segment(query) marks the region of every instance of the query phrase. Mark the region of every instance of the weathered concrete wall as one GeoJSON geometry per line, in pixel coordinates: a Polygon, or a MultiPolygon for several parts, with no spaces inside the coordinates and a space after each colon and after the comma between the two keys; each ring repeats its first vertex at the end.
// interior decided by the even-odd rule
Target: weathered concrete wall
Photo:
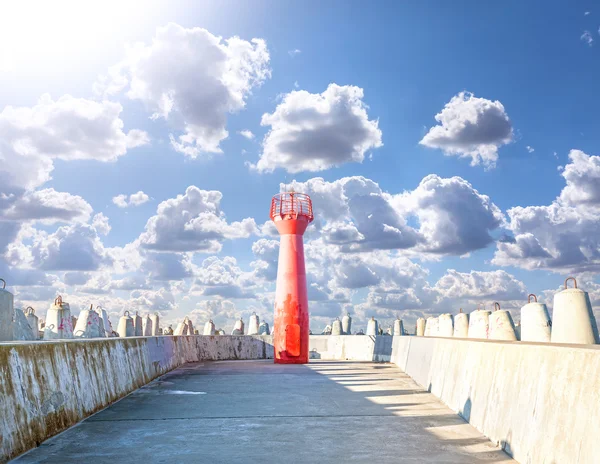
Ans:
{"type": "Polygon", "coordinates": [[[369,336],[365,335],[361,336],[351,335],[315,335],[310,336],[309,349],[309,359],[337,360],[364,361],[387,362],[391,361],[393,336],[369,336]]]}
{"type": "Polygon", "coordinates": [[[392,360],[417,382],[437,396],[493,441],[498,443],[520,463],[599,463],[597,443],[600,432],[600,345],[567,345],[440,338],[408,337],[394,337],[392,360]]]}
{"type": "Polygon", "coordinates": [[[163,337],[143,337],[56,341],[50,342],[10,342],[0,343],[0,463],[5,461],[33,447],[172,369],[184,363],[203,360],[264,359],[273,357],[273,349],[270,336],[186,336],[176,337],[167,336],[163,337]]]}

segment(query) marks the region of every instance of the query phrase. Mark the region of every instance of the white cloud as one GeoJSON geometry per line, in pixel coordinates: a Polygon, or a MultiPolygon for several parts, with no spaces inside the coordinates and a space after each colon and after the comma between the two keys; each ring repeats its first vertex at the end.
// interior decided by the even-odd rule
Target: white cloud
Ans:
{"type": "Polygon", "coordinates": [[[293,173],[304,171],[321,171],[350,162],[363,162],[366,151],[382,146],[381,135],[377,120],[369,120],[366,105],[363,101],[363,91],[360,87],[331,84],[322,94],[312,94],[306,91],[293,91],[283,96],[282,100],[273,113],[263,115],[261,125],[271,127],[263,142],[263,152],[255,167],[259,172],[271,172],[279,167],[293,173]]]}
{"type": "Polygon", "coordinates": [[[460,92],[447,103],[442,111],[434,117],[439,125],[432,127],[419,143],[428,147],[441,149],[447,155],[455,155],[461,157],[471,158],[471,166],[482,164],[488,169],[494,167],[498,158],[498,148],[512,141],[513,135],[512,124],[501,102],[475,97],[471,92],[460,92]]]}
{"type": "Polygon", "coordinates": [[[191,290],[200,290],[202,295],[209,296],[216,296],[233,299],[238,298],[253,298],[255,295],[251,288],[255,285],[255,281],[251,277],[250,273],[245,273],[238,267],[236,259],[229,256],[222,258],[212,256],[204,260],[201,266],[197,269],[195,283],[197,287],[191,290]]]}
{"type": "Polygon", "coordinates": [[[527,149],[528,153],[532,153],[536,150],[534,148],[530,146],[526,146],[526,151],[527,149]]]}
{"type": "Polygon", "coordinates": [[[538,206],[514,207],[507,211],[509,219],[508,228],[514,235],[497,243],[497,249],[492,264],[506,266],[516,266],[528,269],[547,269],[565,272],[570,271],[596,271],[600,269],[600,187],[600,157],[588,155],[578,150],[572,150],[569,155],[570,163],[566,165],[562,172],[566,185],[556,199],[548,206],[538,206]]]}
{"type": "Polygon", "coordinates": [[[33,189],[48,181],[53,168],[53,159],[73,160],[78,159],[91,159],[101,161],[113,161],[126,153],[127,149],[148,143],[147,133],[134,129],[125,134],[120,114],[123,108],[120,104],[108,101],[99,102],[65,95],[54,102],[49,95],[43,95],[36,106],[30,108],[6,106],[0,115],[0,191],[7,193],[21,189],[33,189]]]}
{"type": "Polygon", "coordinates": [[[149,196],[142,191],[138,191],[137,193],[130,195],[129,199],[130,205],[137,206],[147,202],[149,200],[149,196]]]}
{"type": "Polygon", "coordinates": [[[103,235],[107,235],[110,233],[111,227],[109,223],[109,219],[102,213],[97,213],[93,218],[92,222],[92,226],[99,234],[103,235]]]}
{"type": "Polygon", "coordinates": [[[347,177],[329,183],[320,178],[313,178],[304,183],[292,182],[288,187],[310,195],[315,205],[315,223],[307,231],[307,235],[319,231],[327,243],[338,245],[345,251],[364,251],[374,249],[405,249],[417,253],[461,255],[485,247],[494,240],[489,233],[502,225],[504,218],[499,208],[485,195],[481,194],[466,181],[459,177],[444,179],[434,174],[424,178],[415,190],[394,195],[383,191],[376,182],[362,177],[347,177]],[[409,226],[411,217],[417,220],[418,228],[409,226]]]}
{"type": "Polygon", "coordinates": [[[7,196],[3,199],[0,198],[0,219],[22,222],[27,221],[35,221],[39,220],[48,223],[60,221],[68,222],[72,221],[81,222],[87,222],[92,212],[92,208],[82,197],[64,192],[58,192],[51,188],[35,191],[23,191],[7,196]]]}
{"type": "Polygon", "coordinates": [[[594,40],[592,34],[588,31],[586,29],[580,37],[580,39],[586,43],[587,43],[587,45],[591,47],[593,44],[594,40]]]}
{"type": "Polygon", "coordinates": [[[140,270],[141,274],[151,279],[161,281],[173,281],[182,280],[193,276],[195,271],[194,266],[191,261],[191,253],[177,253],[161,252],[143,251],[142,254],[143,261],[140,270]]]}
{"type": "Polygon", "coordinates": [[[104,264],[109,265],[111,261],[101,241],[95,228],[86,224],[75,224],[68,226],[61,226],[56,232],[49,234],[40,230],[33,238],[33,242],[30,248],[32,262],[31,266],[36,269],[59,271],[91,271],[99,269],[104,264]]]}
{"type": "Polygon", "coordinates": [[[445,275],[439,279],[434,288],[439,294],[440,298],[449,299],[480,300],[511,300],[524,299],[527,293],[524,284],[513,276],[502,270],[491,271],[487,272],[476,271],[472,271],[468,273],[462,273],[450,268],[445,275]]]}
{"type": "Polygon", "coordinates": [[[173,148],[193,158],[203,153],[221,153],[220,142],[229,136],[226,127],[227,114],[242,110],[252,89],[261,85],[264,80],[270,77],[269,55],[265,41],[261,39],[243,40],[235,36],[225,40],[201,28],[185,28],[173,23],[157,29],[156,34],[150,44],[138,43],[128,49],[125,59],[111,70],[109,74],[97,87],[100,91],[114,93],[126,87],[128,98],[139,100],[153,113],[152,119],[164,118],[172,126],[182,131],[182,135],[170,137],[173,148]]]}
{"type": "Polygon", "coordinates": [[[297,55],[301,53],[301,50],[299,49],[292,49],[294,50],[289,50],[288,53],[290,56],[290,57],[294,58],[297,55]]]}
{"type": "Polygon", "coordinates": [[[129,195],[129,197],[125,194],[120,194],[112,198],[113,203],[120,208],[126,208],[130,206],[138,206],[145,203],[149,200],[149,196],[142,191],[137,191],[139,192],[129,195]]]}
{"type": "Polygon", "coordinates": [[[460,177],[444,178],[432,174],[424,177],[416,189],[394,197],[393,203],[404,216],[416,216],[420,226],[418,230],[423,239],[420,249],[427,252],[443,254],[462,254],[483,248],[494,241],[490,233],[504,223],[504,216],[498,207],[485,195],[481,194],[468,182],[460,177]]]}
{"type": "Polygon", "coordinates": [[[250,140],[254,139],[255,135],[249,130],[245,129],[246,130],[239,131],[238,134],[249,140],[250,140]]]}
{"type": "Polygon", "coordinates": [[[224,239],[245,238],[258,232],[254,219],[246,218],[239,222],[227,223],[224,213],[220,210],[221,192],[201,190],[194,186],[189,186],[184,194],[165,201],[159,204],[156,215],[151,217],[147,222],[145,230],[140,237],[142,248],[159,251],[198,251],[212,253],[220,251],[224,239]]]}
{"type": "Polygon", "coordinates": [[[113,197],[112,202],[117,206],[120,208],[125,208],[128,206],[127,195],[123,194],[116,195],[118,196],[113,197]]]}

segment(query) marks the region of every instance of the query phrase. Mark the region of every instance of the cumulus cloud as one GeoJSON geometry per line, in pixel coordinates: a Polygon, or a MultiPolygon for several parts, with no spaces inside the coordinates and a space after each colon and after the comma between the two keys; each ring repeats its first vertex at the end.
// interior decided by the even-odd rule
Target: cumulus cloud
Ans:
{"type": "Polygon", "coordinates": [[[204,260],[201,266],[197,270],[196,274],[195,285],[199,286],[202,295],[209,296],[216,296],[233,299],[238,298],[251,298],[255,296],[253,291],[249,288],[256,284],[249,273],[245,273],[238,267],[236,259],[229,256],[222,258],[212,256],[204,260]]]}
{"type": "Polygon", "coordinates": [[[291,49],[293,50],[289,50],[288,53],[292,58],[301,53],[301,50],[299,49],[291,49]]]}
{"type": "Polygon", "coordinates": [[[140,237],[142,248],[158,251],[173,251],[177,252],[194,251],[213,253],[220,251],[224,239],[245,238],[258,231],[254,219],[246,218],[239,222],[227,223],[224,213],[220,210],[221,192],[202,190],[194,186],[189,186],[184,194],[162,202],[157,209],[157,214],[148,220],[144,231],[140,237]]]}
{"type": "Polygon", "coordinates": [[[56,232],[49,234],[43,231],[38,231],[30,248],[32,261],[31,266],[38,269],[58,271],[93,271],[99,269],[102,264],[111,264],[111,260],[106,252],[95,228],[87,224],[74,224],[72,225],[59,227],[56,232]]]}
{"type": "Polygon", "coordinates": [[[468,182],[460,177],[444,178],[432,174],[423,178],[419,185],[415,190],[394,197],[394,204],[405,215],[416,216],[420,225],[419,232],[422,236],[423,240],[421,248],[425,251],[443,254],[463,254],[474,250],[483,248],[494,241],[490,233],[504,223],[504,217],[499,208],[492,202],[488,196],[481,194],[468,182]]]}
{"type": "Polygon", "coordinates": [[[162,281],[170,281],[181,280],[193,276],[194,272],[194,266],[191,261],[191,257],[189,253],[183,253],[155,252],[147,251],[142,254],[143,260],[142,266],[140,270],[143,275],[147,275],[150,279],[162,281]]]}
{"type": "Polygon", "coordinates": [[[252,251],[258,260],[252,262],[251,265],[254,269],[254,275],[257,279],[269,281],[275,281],[277,274],[277,265],[279,250],[279,241],[262,238],[252,244],[252,251]]]}
{"type": "Polygon", "coordinates": [[[439,125],[432,127],[419,143],[428,147],[441,149],[447,155],[471,158],[471,166],[482,164],[488,169],[494,167],[498,158],[498,149],[513,140],[513,131],[512,124],[501,102],[478,98],[468,92],[461,92],[450,100],[435,118],[439,125]]]}
{"type": "Polygon", "coordinates": [[[503,266],[516,266],[528,269],[547,269],[564,272],[571,271],[597,271],[600,267],[600,187],[600,157],[588,155],[578,150],[572,150],[569,155],[570,163],[566,165],[562,171],[566,184],[560,194],[550,205],[540,206],[513,207],[506,212],[509,218],[507,227],[513,234],[511,240],[499,242],[492,263],[503,266]]]}
{"type": "Polygon", "coordinates": [[[126,153],[127,149],[148,143],[148,137],[145,132],[134,129],[126,133],[123,130],[124,123],[120,118],[122,107],[119,103],[104,101],[99,102],[65,95],[55,101],[48,95],[43,95],[36,106],[30,107],[18,107],[6,106],[0,115],[0,192],[8,193],[21,189],[34,189],[49,180],[53,165],[53,159],[73,160],[78,159],[91,159],[101,161],[113,161],[126,153]]]}
{"type": "Polygon", "coordinates": [[[126,208],[130,206],[138,206],[145,203],[149,200],[149,196],[142,191],[137,192],[128,196],[125,194],[120,194],[112,198],[113,203],[120,208],[126,208]]]}
{"type": "Polygon", "coordinates": [[[58,192],[51,188],[33,191],[24,191],[5,197],[3,202],[0,198],[0,219],[22,222],[39,220],[49,223],[61,221],[66,222],[70,221],[83,222],[87,222],[92,212],[92,208],[82,197],[64,192],[58,192]]]}
{"type": "Polygon", "coordinates": [[[170,136],[172,146],[177,150],[193,158],[203,153],[221,153],[220,142],[228,136],[226,128],[227,114],[242,110],[253,88],[261,85],[264,80],[270,77],[269,54],[265,41],[261,39],[243,40],[238,37],[223,39],[202,28],[186,28],[173,23],[158,28],[151,44],[138,43],[128,48],[126,56],[121,62],[110,70],[109,76],[101,78],[96,87],[97,91],[106,94],[116,93],[126,87],[128,97],[142,102],[152,113],[152,119],[164,118],[173,127],[181,130],[183,134],[170,136]]]}
{"type": "Polygon", "coordinates": [[[391,195],[383,192],[377,183],[364,177],[357,176],[339,179],[333,182],[327,182],[321,178],[314,178],[302,183],[294,181],[288,186],[296,191],[310,194],[314,204],[320,205],[314,210],[317,216],[314,228],[321,229],[327,242],[343,246],[346,251],[354,251],[374,249],[404,249],[414,247],[419,239],[419,233],[407,225],[405,219],[391,203],[391,195]]]}
{"type": "Polygon", "coordinates": [[[102,235],[106,235],[110,232],[111,228],[108,217],[107,217],[102,213],[97,213],[93,218],[92,223],[92,227],[96,230],[98,234],[102,235]]]}
{"type": "Polygon", "coordinates": [[[239,131],[238,134],[247,139],[250,140],[254,139],[255,135],[249,130],[245,129],[246,130],[239,131]]]}
{"type": "Polygon", "coordinates": [[[524,284],[513,276],[502,270],[484,272],[478,271],[472,271],[468,273],[462,273],[450,268],[445,275],[438,280],[434,287],[440,297],[445,299],[494,300],[501,300],[499,301],[524,299],[527,293],[524,284]]]}
{"type": "Polygon", "coordinates": [[[503,224],[504,218],[501,211],[487,196],[480,193],[461,177],[441,178],[435,174],[424,177],[416,189],[398,194],[385,193],[374,181],[359,176],[343,178],[333,182],[327,182],[321,178],[313,178],[304,183],[292,182],[289,187],[309,194],[317,205],[314,229],[318,229],[326,242],[341,246],[344,251],[364,251],[376,249],[405,249],[417,253],[462,255],[471,251],[483,248],[493,241],[491,232],[503,224]],[[414,222],[419,228],[409,226],[414,222]]]}
{"type": "Polygon", "coordinates": [[[377,120],[370,120],[367,111],[368,107],[363,101],[363,89],[355,86],[331,84],[322,94],[312,94],[306,91],[293,91],[283,96],[281,101],[272,114],[263,114],[261,125],[271,127],[263,142],[263,152],[254,168],[261,172],[271,172],[280,167],[292,173],[304,171],[321,171],[350,162],[362,162],[367,151],[382,146],[382,134],[377,120]]]}

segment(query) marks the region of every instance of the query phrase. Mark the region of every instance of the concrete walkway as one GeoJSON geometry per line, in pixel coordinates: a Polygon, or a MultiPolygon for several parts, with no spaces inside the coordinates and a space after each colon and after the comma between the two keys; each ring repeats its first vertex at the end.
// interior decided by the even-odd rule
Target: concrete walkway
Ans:
{"type": "Polygon", "coordinates": [[[305,366],[280,366],[268,361],[225,361],[188,364],[166,375],[14,461],[21,463],[254,463],[424,463],[446,463],[515,462],[472,427],[392,364],[314,361],[305,366]]]}

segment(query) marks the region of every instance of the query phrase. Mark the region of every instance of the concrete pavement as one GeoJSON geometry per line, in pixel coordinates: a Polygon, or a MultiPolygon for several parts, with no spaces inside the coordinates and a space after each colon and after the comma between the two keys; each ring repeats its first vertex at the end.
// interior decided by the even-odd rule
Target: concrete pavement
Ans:
{"type": "Polygon", "coordinates": [[[218,361],[187,364],[167,374],[14,461],[21,463],[78,463],[87,461],[97,463],[184,463],[191,462],[230,463],[313,463],[317,462],[446,463],[515,462],[490,441],[392,364],[332,361],[313,361],[308,365],[276,365],[268,361],[218,361]]]}

